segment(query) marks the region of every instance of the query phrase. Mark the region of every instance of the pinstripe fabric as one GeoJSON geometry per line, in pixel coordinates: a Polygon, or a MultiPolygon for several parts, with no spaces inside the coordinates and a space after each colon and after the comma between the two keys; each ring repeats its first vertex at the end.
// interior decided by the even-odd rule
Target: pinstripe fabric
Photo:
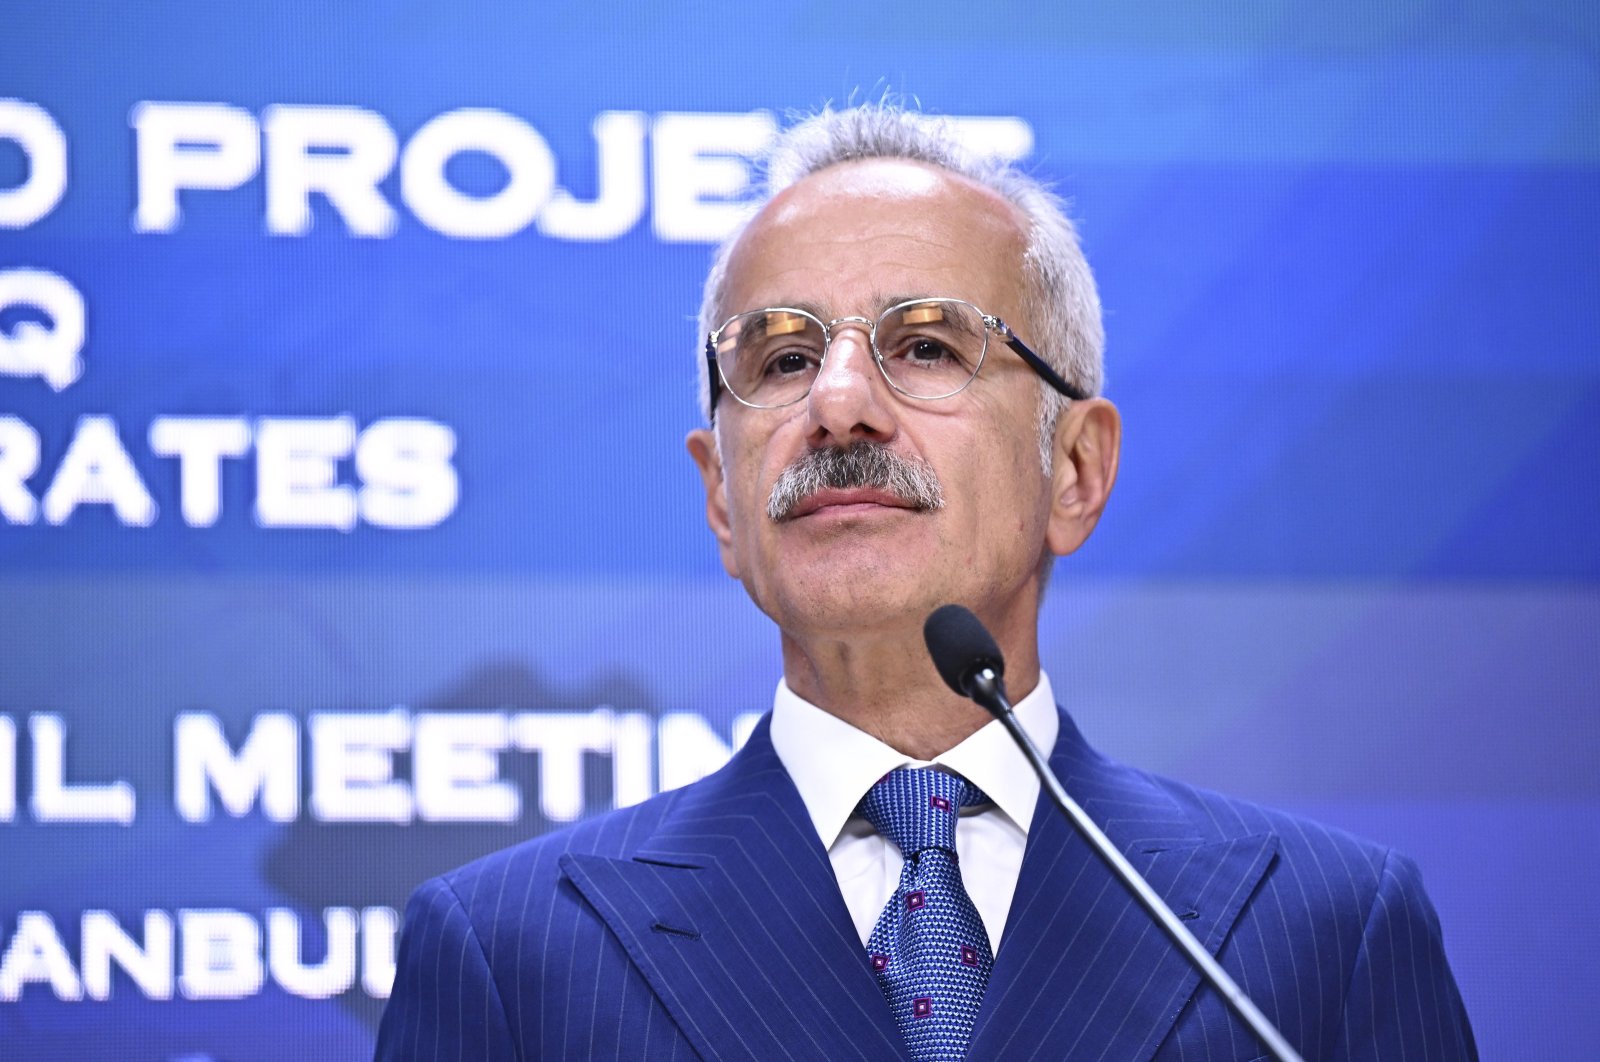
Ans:
{"type": "MultiPolygon", "coordinates": [[[[485,858],[419,888],[407,910],[394,991],[379,1032],[378,1059],[747,1058],[893,1059],[905,1055],[805,808],[773,752],[763,724],[724,770],[702,782],[485,858]]],[[[1398,855],[1305,821],[1128,769],[1093,753],[1064,714],[1052,763],[1077,798],[1308,1059],[1475,1059],[1469,1025],[1443,953],[1437,921],[1412,864],[1398,855]]],[[[1247,1061],[1262,1053],[1170,948],[1052,808],[1037,808],[1015,899],[972,1041],[971,1058],[1247,1061]]]]}

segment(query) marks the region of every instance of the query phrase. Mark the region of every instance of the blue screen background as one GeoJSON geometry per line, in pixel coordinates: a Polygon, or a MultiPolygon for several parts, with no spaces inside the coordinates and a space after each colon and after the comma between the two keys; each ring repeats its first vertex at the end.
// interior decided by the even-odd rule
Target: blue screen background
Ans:
{"type": "MultiPolygon", "coordinates": [[[[694,426],[695,309],[712,244],[659,238],[653,185],[636,224],[605,241],[558,240],[531,226],[502,239],[450,239],[409,209],[396,167],[377,186],[397,215],[391,236],[357,237],[323,196],[303,236],[268,232],[264,171],[229,190],[187,190],[173,232],[134,229],[139,172],[130,113],[142,101],[227,104],[259,118],[272,105],[357,107],[381,116],[402,146],[436,115],[470,106],[516,115],[549,143],[561,185],[582,201],[598,195],[593,119],[604,111],[738,115],[905,93],[936,113],[1020,118],[1032,133],[1026,165],[1070,197],[1106,307],[1108,392],[1126,417],[1122,475],[1090,545],[1058,564],[1042,617],[1041,652],[1059,696],[1097,747],[1150,769],[1314,816],[1407,852],[1421,864],[1485,1058],[1583,1058],[1600,1038],[1600,926],[1589,895],[1600,871],[1600,18],[1589,3],[1020,5],[777,3],[765,5],[211,5],[163,0],[126,8],[67,1],[12,13],[0,42],[0,95],[47,111],[68,143],[66,194],[45,217],[0,231],[0,269],[43,269],[69,280],[87,305],[82,377],[58,391],[36,376],[0,372],[0,413],[34,429],[41,454],[26,489],[43,498],[84,417],[109,417],[159,512],[142,528],[89,501],[62,522],[0,520],[0,713],[15,729],[15,813],[0,819],[0,955],[26,912],[49,913],[75,963],[82,911],[108,909],[136,936],[145,910],[289,908],[305,915],[310,963],[325,907],[398,906],[422,877],[556,825],[539,811],[539,758],[506,753],[501,772],[528,796],[511,824],[273,822],[259,810],[190,823],[173,804],[175,718],[210,712],[236,745],[262,713],[425,711],[695,713],[719,736],[768,704],[779,673],[776,632],[721,571],[682,436],[694,426]],[[253,458],[223,460],[216,522],[193,528],[181,518],[177,464],[147,444],[157,417],[428,419],[454,431],[459,500],[436,527],[263,528],[253,458]],[[65,720],[69,782],[126,781],[139,798],[132,825],[36,821],[33,715],[65,720]]],[[[119,972],[108,999],[66,1000],[38,977],[0,1005],[5,1058],[354,1058],[368,1054],[381,1001],[359,987],[316,1001],[267,983],[239,999],[152,999],[119,972]]],[[[506,171],[480,153],[457,157],[447,174],[466,194],[493,196],[506,171]]],[[[0,136],[0,192],[34,172],[17,142],[0,136]]],[[[589,762],[585,811],[611,806],[609,767],[589,762]]],[[[0,307],[0,334],[16,336],[35,311],[0,307]]]]}

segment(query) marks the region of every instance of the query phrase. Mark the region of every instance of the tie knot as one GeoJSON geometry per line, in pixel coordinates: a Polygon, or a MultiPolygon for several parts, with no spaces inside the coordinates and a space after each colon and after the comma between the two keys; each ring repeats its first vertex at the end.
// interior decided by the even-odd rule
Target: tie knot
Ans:
{"type": "Polygon", "coordinates": [[[986,803],[988,799],[982,791],[962,777],[932,768],[900,768],[882,777],[863,798],[859,810],[879,833],[892,840],[908,860],[925,849],[936,848],[955,854],[954,833],[960,808],[986,803]]]}

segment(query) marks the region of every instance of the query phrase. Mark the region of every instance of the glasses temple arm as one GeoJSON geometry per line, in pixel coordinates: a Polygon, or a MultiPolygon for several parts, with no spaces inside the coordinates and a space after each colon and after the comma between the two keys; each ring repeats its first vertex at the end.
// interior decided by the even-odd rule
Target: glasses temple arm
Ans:
{"type": "Polygon", "coordinates": [[[708,372],[708,412],[714,420],[715,409],[720,393],[720,372],[718,367],[713,339],[708,335],[705,346],[705,354],[708,372]]]}
{"type": "Polygon", "coordinates": [[[1061,394],[1071,399],[1081,401],[1090,397],[1087,393],[1070,383],[1061,376],[1044,360],[1036,354],[1002,322],[997,322],[999,332],[1005,343],[1023,359],[1044,381],[1061,394]]]}

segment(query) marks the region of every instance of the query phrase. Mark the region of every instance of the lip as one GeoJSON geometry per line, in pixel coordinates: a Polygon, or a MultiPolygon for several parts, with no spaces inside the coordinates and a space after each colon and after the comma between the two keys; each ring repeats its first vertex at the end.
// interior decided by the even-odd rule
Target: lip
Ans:
{"type": "Polygon", "coordinates": [[[912,508],[907,502],[890,492],[873,489],[830,489],[818,491],[806,497],[790,514],[789,519],[797,519],[815,515],[837,514],[841,515],[857,512],[868,512],[875,509],[893,509],[906,510],[912,508]]]}

